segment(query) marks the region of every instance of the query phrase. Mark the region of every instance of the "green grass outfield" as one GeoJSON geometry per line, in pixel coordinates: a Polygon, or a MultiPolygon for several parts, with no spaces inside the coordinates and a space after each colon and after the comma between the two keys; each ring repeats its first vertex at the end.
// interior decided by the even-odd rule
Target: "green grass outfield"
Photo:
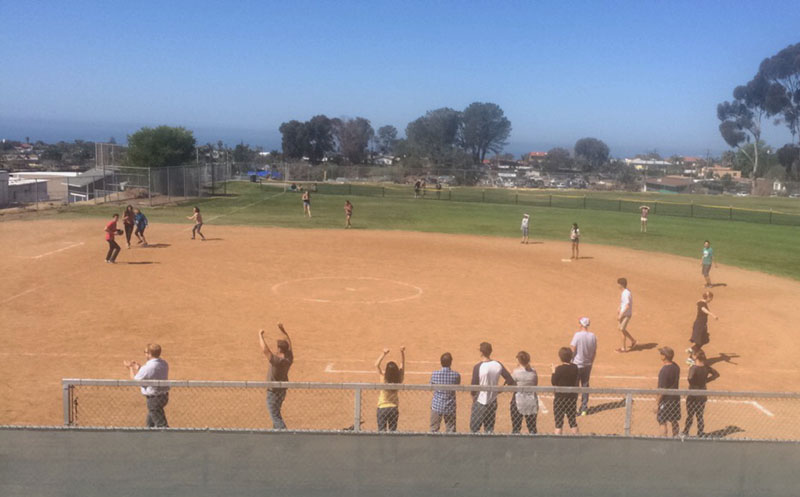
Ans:
{"type": "MultiPolygon", "coordinates": [[[[313,219],[303,218],[301,196],[273,186],[260,186],[248,183],[228,183],[228,196],[199,199],[176,205],[143,209],[151,222],[190,223],[185,217],[191,214],[191,205],[200,206],[211,233],[215,224],[289,227],[294,228],[342,229],[344,223],[343,204],[346,197],[354,204],[353,224],[355,229],[401,230],[467,234],[515,238],[520,236],[519,226],[523,212],[532,214],[532,239],[567,240],[572,221],[581,225],[582,243],[616,245],[639,250],[668,253],[697,258],[699,264],[703,240],[711,239],[718,262],[761,271],[800,280],[800,227],[651,214],[647,235],[639,233],[639,213],[523,205],[435,200],[435,195],[429,192],[425,200],[412,198],[408,189],[402,189],[405,195],[398,195],[393,191],[385,196],[376,196],[371,189],[361,196],[358,185],[353,185],[351,195],[325,193],[326,185],[320,185],[321,191],[312,195],[313,219]]],[[[112,212],[121,212],[121,205],[73,206],[45,216],[66,217],[107,217],[112,212]]],[[[736,198],[747,202],[751,198],[736,198]]],[[[791,202],[797,199],[777,199],[791,202]]],[[[740,206],[753,206],[743,202],[740,206]]]]}

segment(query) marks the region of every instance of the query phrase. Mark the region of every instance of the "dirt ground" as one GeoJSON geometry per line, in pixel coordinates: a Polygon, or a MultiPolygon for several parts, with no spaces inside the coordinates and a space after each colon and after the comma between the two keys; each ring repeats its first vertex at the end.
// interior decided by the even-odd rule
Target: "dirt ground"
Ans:
{"type": "MultiPolygon", "coordinates": [[[[581,316],[589,316],[600,344],[591,386],[654,388],[660,364],[656,346],[673,346],[682,369],[682,387],[686,387],[684,355],[695,314],[695,303],[703,291],[699,260],[593,245],[582,246],[582,260],[569,262],[569,244],[549,241],[522,245],[513,239],[384,231],[271,229],[206,225],[207,242],[190,240],[190,225],[153,225],[146,231],[152,247],[123,248],[116,265],[104,264],[103,221],[12,221],[0,223],[0,424],[58,425],[62,423],[61,378],[126,378],[123,359],[142,360],[146,342],[161,343],[172,379],[264,380],[267,366],[258,346],[257,331],[265,327],[271,340],[278,338],[275,322],[282,321],[294,340],[296,360],[289,377],[293,381],[376,382],[372,364],[384,347],[391,349],[390,359],[398,360],[398,346],[407,346],[407,383],[426,383],[442,352],[451,351],[466,383],[479,356],[478,343],[491,341],[496,357],[512,370],[518,350],[530,351],[542,385],[549,385],[549,365],[557,362],[557,348],[568,344],[581,316]],[[619,300],[616,278],[626,276],[634,296],[634,314],[629,329],[644,347],[627,355],[613,352],[621,344],[615,321],[619,300]]],[[[800,282],[725,266],[712,270],[716,298],[710,307],[721,319],[710,322],[711,342],[706,349],[721,377],[712,387],[719,390],[794,391],[800,383],[796,326],[800,282]]]]}

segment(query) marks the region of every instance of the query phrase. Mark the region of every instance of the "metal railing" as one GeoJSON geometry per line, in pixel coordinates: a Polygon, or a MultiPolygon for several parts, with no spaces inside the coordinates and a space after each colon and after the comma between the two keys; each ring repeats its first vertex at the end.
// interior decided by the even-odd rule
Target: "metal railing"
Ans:
{"type": "MultiPolygon", "coordinates": [[[[558,425],[557,414],[565,414],[562,419],[564,433],[635,437],[664,436],[664,427],[673,436],[673,421],[677,423],[677,436],[701,436],[705,438],[800,441],[800,425],[794,421],[800,416],[800,393],[731,392],[727,391],[552,387],[529,387],[453,385],[233,381],[148,381],[93,379],[63,379],[63,423],[68,426],[101,427],[143,427],[147,409],[139,387],[146,386],[169,387],[169,401],[165,409],[170,428],[271,429],[270,408],[265,401],[267,389],[285,389],[286,395],[280,414],[288,429],[302,431],[379,431],[388,418],[388,430],[409,433],[431,432],[432,428],[431,401],[434,391],[455,393],[452,425],[458,433],[552,433],[558,425]],[[384,390],[396,391],[395,411],[379,413],[377,407],[384,390]],[[521,412],[516,400],[520,394],[536,397],[535,414],[521,412]],[[476,407],[472,394],[491,392],[498,400],[476,407]],[[590,394],[584,416],[577,407],[582,394],[590,394]],[[674,396],[673,400],[657,403],[659,395],[674,396]],[[692,426],[687,430],[686,420],[690,411],[693,416],[692,426]]],[[[445,432],[447,424],[442,421],[440,431],[445,432]]]]}

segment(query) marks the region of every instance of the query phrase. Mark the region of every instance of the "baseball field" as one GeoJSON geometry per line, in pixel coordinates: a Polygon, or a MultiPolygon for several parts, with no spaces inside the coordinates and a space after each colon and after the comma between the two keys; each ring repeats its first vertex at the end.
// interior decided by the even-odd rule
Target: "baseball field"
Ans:
{"type": "Polygon", "coordinates": [[[405,345],[409,359],[407,383],[425,383],[443,351],[454,353],[454,366],[467,380],[481,341],[493,342],[496,357],[510,367],[518,350],[528,350],[545,386],[558,348],[568,344],[581,316],[589,316],[600,343],[592,387],[655,388],[660,361],[656,348],[668,344],[683,358],[703,284],[699,259],[703,240],[711,239],[719,265],[711,273],[716,297],[710,309],[721,318],[710,323],[711,342],[705,349],[722,377],[712,386],[718,390],[794,391],[800,383],[800,370],[793,360],[799,343],[794,333],[800,284],[800,228],[652,215],[647,234],[640,234],[638,216],[628,213],[352,196],[354,229],[344,231],[343,195],[312,195],[312,219],[303,217],[300,196],[280,189],[241,184],[228,187],[229,196],[150,209],[145,203],[138,204],[149,218],[148,247],[123,248],[116,265],[104,264],[103,226],[112,212],[121,212],[121,205],[79,206],[0,222],[0,322],[2,327],[0,424],[61,424],[60,378],[126,378],[123,359],[141,359],[145,343],[160,342],[173,379],[222,380],[264,380],[267,366],[258,346],[257,331],[264,327],[276,339],[275,321],[282,321],[293,338],[297,358],[289,378],[298,381],[377,381],[372,364],[384,346],[396,361],[398,346],[405,345]],[[624,355],[613,352],[621,344],[615,325],[619,277],[627,277],[635,301],[630,330],[643,347],[624,355]],[[191,223],[185,219],[197,204],[205,215],[205,242],[190,239],[191,223]],[[570,260],[568,235],[571,222],[579,222],[583,236],[580,260],[570,260]],[[532,244],[522,246],[516,237],[523,212],[532,214],[532,244]]]}

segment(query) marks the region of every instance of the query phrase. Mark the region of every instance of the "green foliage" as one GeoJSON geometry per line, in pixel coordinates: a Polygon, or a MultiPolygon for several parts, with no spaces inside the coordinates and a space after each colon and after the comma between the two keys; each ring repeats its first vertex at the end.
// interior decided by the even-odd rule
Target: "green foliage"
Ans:
{"type": "Polygon", "coordinates": [[[393,126],[387,125],[379,128],[377,132],[377,140],[376,138],[378,152],[382,154],[389,154],[394,152],[394,148],[397,141],[398,130],[393,126]]]}
{"type": "Polygon", "coordinates": [[[366,156],[369,143],[374,136],[374,131],[369,120],[362,117],[344,120],[336,119],[332,120],[333,132],[339,143],[339,152],[352,164],[359,164],[363,163],[366,156]]]}
{"type": "Polygon", "coordinates": [[[543,163],[543,169],[546,171],[552,172],[560,170],[568,170],[573,168],[574,162],[567,149],[561,147],[557,147],[548,151],[543,163]]]}
{"type": "Polygon", "coordinates": [[[425,115],[409,123],[406,129],[406,149],[408,153],[427,158],[436,163],[444,161],[446,157],[457,145],[458,134],[461,123],[461,117],[459,112],[449,108],[441,108],[432,111],[428,111],[425,115]]]}
{"type": "Polygon", "coordinates": [[[585,170],[597,170],[608,160],[610,153],[609,147],[601,140],[594,138],[582,138],[575,143],[574,150],[576,158],[581,159],[582,164],[589,167],[584,167],[585,170]]]}
{"type": "Polygon", "coordinates": [[[286,157],[297,159],[308,157],[312,163],[320,163],[327,154],[335,150],[334,132],[334,122],[324,115],[318,115],[306,122],[294,120],[282,123],[279,129],[282,135],[282,145],[283,153],[286,157]]]}
{"type": "Polygon", "coordinates": [[[461,114],[461,143],[465,150],[471,152],[474,162],[479,163],[483,161],[487,152],[499,153],[507,143],[507,140],[511,130],[511,123],[504,115],[503,111],[497,104],[491,103],[473,102],[461,114]]]}
{"type": "Polygon", "coordinates": [[[128,149],[126,159],[127,165],[137,167],[164,167],[181,165],[190,161],[194,156],[196,143],[192,132],[182,127],[159,126],[155,128],[144,127],[128,137],[128,149]]]}

